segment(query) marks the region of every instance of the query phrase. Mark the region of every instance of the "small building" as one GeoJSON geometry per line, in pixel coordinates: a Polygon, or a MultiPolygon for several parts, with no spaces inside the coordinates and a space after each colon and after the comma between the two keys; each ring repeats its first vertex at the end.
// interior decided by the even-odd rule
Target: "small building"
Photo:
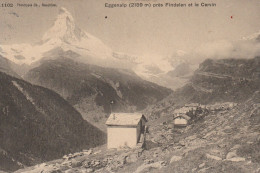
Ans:
{"type": "Polygon", "coordinates": [[[180,114],[178,115],[173,118],[173,122],[175,126],[180,126],[184,127],[188,125],[188,123],[191,118],[188,116],[184,114],[180,114]]]}
{"type": "Polygon", "coordinates": [[[127,146],[128,147],[132,148],[136,146],[139,142],[143,142],[139,140],[141,139],[145,139],[143,138],[145,131],[145,124],[147,121],[146,117],[143,114],[139,113],[111,113],[109,117],[106,122],[107,128],[107,145],[108,149],[113,148],[118,148],[127,146]]]}

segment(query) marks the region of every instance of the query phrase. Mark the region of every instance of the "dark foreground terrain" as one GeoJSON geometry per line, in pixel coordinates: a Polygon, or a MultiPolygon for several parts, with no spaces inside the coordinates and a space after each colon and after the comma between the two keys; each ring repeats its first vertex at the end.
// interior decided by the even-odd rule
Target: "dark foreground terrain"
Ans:
{"type": "Polygon", "coordinates": [[[55,159],[61,157],[65,154],[71,152],[75,152],[83,148],[89,148],[105,143],[105,134],[95,127],[87,122],[82,117],[70,104],[57,94],[50,90],[42,87],[36,86],[24,81],[10,76],[0,72],[0,170],[11,171],[27,166],[33,165],[38,163],[55,159]]]}

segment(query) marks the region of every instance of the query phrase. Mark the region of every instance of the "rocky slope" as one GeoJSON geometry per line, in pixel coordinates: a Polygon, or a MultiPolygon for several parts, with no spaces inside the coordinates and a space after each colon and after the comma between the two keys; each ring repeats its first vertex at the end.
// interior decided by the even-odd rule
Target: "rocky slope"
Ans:
{"type": "MultiPolygon", "coordinates": [[[[234,107],[221,109],[214,111],[210,111],[205,114],[201,115],[199,119],[194,119],[188,127],[180,129],[173,126],[171,115],[166,115],[149,122],[149,133],[147,134],[146,149],[134,149],[106,150],[106,146],[92,149],[66,156],[61,159],[21,170],[16,172],[83,172],[98,172],[102,173],[117,172],[128,172],[141,173],[150,172],[155,173],[160,172],[171,173],[169,172],[184,173],[188,173],[192,172],[201,173],[211,172],[216,173],[220,172],[241,173],[248,172],[256,173],[260,171],[260,140],[259,136],[260,126],[260,92],[256,92],[247,100],[234,107]]],[[[214,105],[206,105],[210,107],[214,105]]]]}
{"type": "Polygon", "coordinates": [[[146,112],[150,115],[154,117],[158,117],[162,113],[170,113],[174,107],[182,106],[186,103],[197,103],[206,104],[218,102],[234,102],[239,103],[243,102],[252,96],[255,91],[259,91],[260,87],[260,57],[256,57],[252,59],[233,59],[213,60],[209,59],[204,61],[200,66],[198,70],[196,70],[194,74],[187,84],[183,87],[179,89],[174,92],[168,97],[161,101],[157,104],[149,107],[146,112]]]}
{"type": "Polygon", "coordinates": [[[12,171],[22,167],[58,158],[67,153],[77,151],[82,149],[96,146],[105,143],[105,134],[87,122],[83,120],[80,114],[66,101],[53,91],[42,87],[36,86],[22,80],[10,76],[4,73],[0,72],[0,140],[0,170],[12,171]]]}
{"type": "Polygon", "coordinates": [[[206,60],[201,64],[199,68],[195,73],[188,87],[195,91],[190,101],[195,102],[207,103],[219,101],[230,101],[239,102],[244,101],[250,97],[255,91],[259,90],[260,85],[260,57],[257,57],[253,59],[234,59],[212,60],[206,60]]]}
{"type": "Polygon", "coordinates": [[[149,118],[149,132],[146,136],[146,145],[145,149],[137,149],[107,150],[105,145],[101,147],[92,149],[92,152],[86,151],[67,156],[62,159],[22,170],[18,172],[30,171],[34,172],[41,171],[94,172],[133,172],[137,173],[152,172],[201,172],[229,172],[234,173],[241,172],[251,172],[256,173],[260,171],[260,145],[260,128],[259,124],[260,120],[260,115],[259,68],[259,57],[253,59],[243,60],[226,59],[228,60],[208,60],[203,63],[193,77],[188,85],[175,92],[167,98],[146,110],[146,114],[149,118]],[[189,125],[185,128],[178,128],[173,126],[173,114],[174,110],[181,107],[186,103],[190,103],[194,101],[204,104],[205,111],[199,112],[192,118],[189,125]],[[230,107],[225,105],[234,105],[230,107]]]}
{"type": "Polygon", "coordinates": [[[56,58],[58,59],[44,61],[40,66],[30,70],[25,77],[28,81],[46,87],[55,91],[61,95],[79,111],[80,111],[84,118],[88,120],[103,129],[105,129],[104,124],[107,115],[112,111],[116,112],[121,111],[128,112],[135,111],[139,111],[145,108],[149,105],[161,100],[171,93],[171,90],[143,80],[134,73],[128,70],[108,68],[104,68],[98,66],[79,63],[67,58],[56,58]],[[110,104],[112,100],[114,104],[110,104]]]}

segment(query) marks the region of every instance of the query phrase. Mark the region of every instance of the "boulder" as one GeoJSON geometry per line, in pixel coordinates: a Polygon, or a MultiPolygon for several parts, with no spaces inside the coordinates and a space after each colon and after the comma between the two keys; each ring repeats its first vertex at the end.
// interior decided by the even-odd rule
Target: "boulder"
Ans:
{"type": "Polygon", "coordinates": [[[128,163],[132,163],[137,161],[138,159],[138,154],[134,153],[135,154],[130,154],[126,159],[127,164],[128,163]]]}
{"type": "Polygon", "coordinates": [[[166,163],[165,161],[160,161],[158,162],[157,162],[149,164],[144,164],[138,167],[136,171],[133,173],[139,173],[144,172],[142,171],[146,169],[149,170],[151,168],[155,168],[160,169],[167,164],[166,163]]]}
{"type": "Polygon", "coordinates": [[[198,169],[196,168],[194,168],[190,171],[194,172],[198,169]]]}
{"type": "Polygon", "coordinates": [[[234,157],[227,160],[230,160],[228,161],[239,162],[247,160],[246,159],[242,157],[234,157]]]}
{"type": "Polygon", "coordinates": [[[94,151],[94,155],[101,153],[101,150],[99,150],[95,152],[94,151]]]}
{"type": "Polygon", "coordinates": [[[92,150],[91,149],[89,150],[83,150],[84,155],[88,155],[92,154],[92,150]]]}
{"type": "Polygon", "coordinates": [[[232,158],[237,156],[236,151],[233,151],[229,152],[226,156],[227,161],[228,160],[232,158]]]}
{"type": "Polygon", "coordinates": [[[87,168],[86,171],[88,173],[94,172],[95,171],[91,168],[87,168]]]}
{"type": "Polygon", "coordinates": [[[173,156],[170,161],[170,163],[178,161],[182,159],[182,157],[180,156],[173,156]]]}
{"type": "Polygon", "coordinates": [[[82,162],[78,161],[74,159],[72,160],[71,161],[71,167],[74,168],[82,166],[82,162]]]}
{"type": "Polygon", "coordinates": [[[220,157],[208,154],[206,154],[206,157],[210,159],[213,159],[219,161],[223,159],[221,158],[220,157]]]}
{"type": "Polygon", "coordinates": [[[179,145],[181,146],[185,146],[185,144],[186,142],[182,140],[183,141],[179,141],[179,145]]]}
{"type": "Polygon", "coordinates": [[[152,160],[147,159],[145,160],[144,161],[145,164],[150,164],[155,162],[152,160]]]}
{"type": "Polygon", "coordinates": [[[201,168],[205,166],[205,163],[203,163],[199,165],[199,168],[201,168]]]}

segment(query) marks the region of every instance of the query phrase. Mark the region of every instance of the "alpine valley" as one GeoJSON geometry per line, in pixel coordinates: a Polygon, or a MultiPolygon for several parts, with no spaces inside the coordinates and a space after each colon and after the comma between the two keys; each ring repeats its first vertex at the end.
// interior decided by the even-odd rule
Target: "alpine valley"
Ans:
{"type": "Polygon", "coordinates": [[[9,171],[13,171],[20,168],[55,159],[64,155],[104,144],[106,140],[104,122],[111,111],[121,111],[128,112],[139,111],[146,108],[149,104],[153,104],[161,100],[172,92],[172,90],[147,81],[138,76],[131,68],[138,63],[135,58],[121,54],[115,53],[98,39],[77,27],[72,16],[65,8],[61,8],[54,24],[43,36],[41,40],[35,44],[22,44],[0,45],[0,90],[0,170],[9,171]]]}
{"type": "Polygon", "coordinates": [[[61,8],[55,22],[51,28],[45,33],[40,41],[34,45],[26,44],[0,45],[0,60],[6,64],[2,71],[10,75],[17,77],[21,77],[28,81],[53,90],[58,93],[79,111],[85,119],[91,122],[103,130],[105,130],[104,121],[110,111],[134,111],[144,109],[148,104],[152,104],[162,99],[166,96],[171,93],[171,90],[144,80],[137,75],[134,71],[139,63],[137,58],[120,53],[115,53],[98,39],[77,27],[71,14],[65,8],[61,8]],[[112,100],[114,105],[109,105],[112,100]]]}
{"type": "Polygon", "coordinates": [[[161,61],[115,52],[100,40],[79,28],[68,10],[61,7],[52,27],[46,31],[41,40],[34,44],[22,44],[0,45],[0,171],[19,172],[147,172],[259,172],[260,168],[260,140],[259,136],[260,108],[259,99],[260,87],[260,53],[251,57],[241,53],[242,48],[254,47],[254,53],[260,50],[260,32],[239,40],[239,48],[232,48],[230,56],[224,58],[216,56],[212,59],[200,58],[204,60],[200,65],[189,62],[183,55],[188,56],[184,51],[178,50],[175,57],[164,57],[161,61]],[[143,112],[149,120],[144,148],[125,148],[121,150],[106,150],[106,132],[105,121],[111,112],[143,112]],[[199,105],[201,109],[190,116],[190,121],[186,128],[175,128],[173,124],[173,115],[175,110],[181,109],[189,105],[199,105]]]}

